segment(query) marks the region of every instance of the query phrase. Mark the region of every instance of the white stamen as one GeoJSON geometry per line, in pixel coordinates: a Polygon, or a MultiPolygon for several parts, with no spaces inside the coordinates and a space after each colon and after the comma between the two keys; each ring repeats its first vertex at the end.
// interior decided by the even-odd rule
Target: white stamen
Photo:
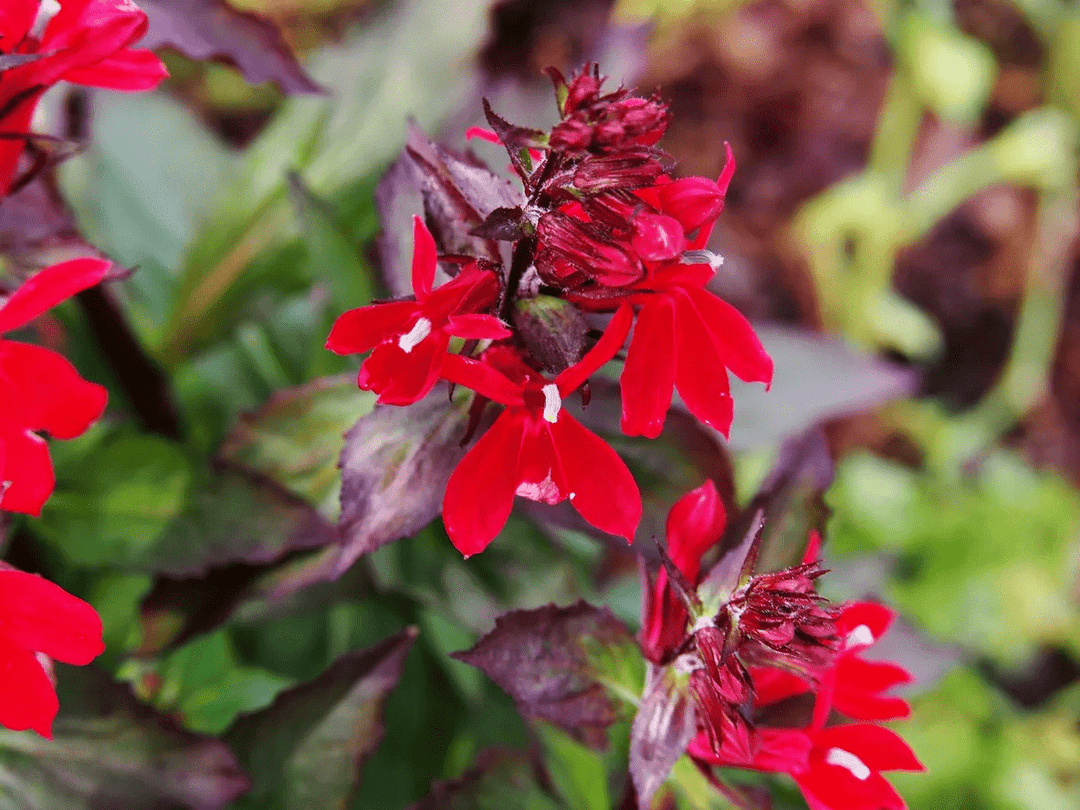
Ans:
{"type": "Polygon", "coordinates": [[[570,501],[574,500],[577,494],[576,492],[570,492],[567,497],[570,501]]]}
{"type": "Polygon", "coordinates": [[[555,383],[550,383],[541,388],[545,398],[543,417],[548,422],[553,424],[557,422],[559,413],[562,407],[562,402],[558,387],[555,383]]]}
{"type": "Polygon", "coordinates": [[[409,332],[400,337],[398,343],[399,347],[407,354],[409,353],[431,333],[432,323],[428,318],[420,317],[409,332]]]}
{"type": "Polygon", "coordinates": [[[861,781],[868,779],[871,774],[870,768],[856,755],[846,750],[834,747],[829,749],[824,760],[829,764],[845,768],[857,779],[861,781]]]}
{"type": "Polygon", "coordinates": [[[868,646],[874,643],[874,637],[872,632],[867,625],[861,624],[850,632],[847,636],[845,642],[845,648],[851,648],[857,646],[868,646]]]}
{"type": "Polygon", "coordinates": [[[682,263],[687,264],[708,264],[712,269],[714,273],[720,269],[724,262],[723,257],[707,249],[684,251],[682,258],[682,263]]]}
{"type": "Polygon", "coordinates": [[[40,40],[44,33],[49,23],[57,14],[61,9],[60,3],[56,0],[41,0],[36,16],[29,32],[29,36],[40,40]]]}

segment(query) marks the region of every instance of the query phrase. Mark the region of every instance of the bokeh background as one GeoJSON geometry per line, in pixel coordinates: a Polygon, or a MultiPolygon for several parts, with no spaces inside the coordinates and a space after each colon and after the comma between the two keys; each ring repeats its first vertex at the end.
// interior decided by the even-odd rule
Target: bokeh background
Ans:
{"type": "MultiPolygon", "coordinates": [[[[349,384],[315,391],[296,387],[355,366],[320,349],[333,317],[375,295],[376,185],[405,142],[409,117],[456,149],[487,96],[504,117],[527,126],[552,124],[555,110],[544,66],[570,71],[595,58],[612,81],[662,95],[674,115],[664,145],[683,174],[718,175],[729,141],[739,164],[712,246],[726,258],[715,289],[762,326],[779,368],[773,391],[737,389],[731,487],[744,502],[762,481],[787,437],[820,419],[834,464],[824,590],[834,598],[880,597],[902,614],[883,654],[913,670],[913,717],[896,725],[929,770],[891,777],[914,810],[1069,810],[1080,806],[1080,496],[1080,298],[1077,151],[1080,128],[1080,7],[1063,0],[862,1],[858,0],[516,0],[491,7],[481,1],[233,0],[274,20],[325,94],[292,95],[230,67],[163,52],[173,78],[156,94],[56,93],[44,115],[91,145],[59,168],[59,184],[88,240],[137,272],[119,288],[123,312],[177,397],[128,402],[114,392],[113,408],[161,417],[157,428],[138,431],[111,422],[78,441],[54,446],[59,488],[40,521],[17,523],[9,534],[8,560],[49,575],[92,601],[106,620],[106,667],[188,730],[215,735],[340,656],[412,624],[422,632],[385,714],[386,738],[368,762],[352,807],[391,810],[420,800],[433,780],[458,777],[487,744],[524,743],[528,734],[507,698],[475,671],[446,657],[474,642],[505,608],[592,597],[636,627],[639,597],[633,559],[570,532],[551,540],[516,517],[503,540],[466,566],[436,526],[374,553],[336,582],[289,590],[308,557],[267,568],[289,538],[264,555],[145,562],[198,526],[176,527],[204,456],[243,462],[300,493],[330,519],[336,518],[338,437],[372,401],[349,384]],[[780,326],[822,335],[810,349],[780,326]],[[209,565],[213,575],[195,590],[187,575],[209,565]]],[[[77,337],[98,330],[86,312],[64,311],[68,351],[88,376],[114,382],[120,374],[77,337]]],[[[602,767],[583,759],[571,768],[581,807],[603,807],[602,767]]],[[[494,147],[473,145],[493,167],[506,161],[494,147]]]]}

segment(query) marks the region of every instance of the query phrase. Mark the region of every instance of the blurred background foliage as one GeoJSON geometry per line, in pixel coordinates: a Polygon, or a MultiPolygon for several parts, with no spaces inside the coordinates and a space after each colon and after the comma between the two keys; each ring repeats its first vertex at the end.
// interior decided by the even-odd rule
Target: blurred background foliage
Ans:
{"type": "MultiPolygon", "coordinates": [[[[416,806],[610,808],[619,804],[627,723],[613,727],[608,754],[597,755],[551,726],[525,727],[510,699],[477,671],[447,656],[468,647],[509,609],[582,598],[609,605],[633,629],[638,625],[639,585],[633,556],[568,529],[553,531],[522,510],[496,544],[465,564],[438,524],[335,569],[341,434],[374,406],[369,394],[355,390],[355,358],[337,358],[322,349],[332,319],[394,287],[375,265],[376,185],[405,142],[409,116],[456,150],[468,125],[479,122],[481,97],[514,122],[543,126],[555,117],[542,67],[574,68],[595,57],[613,82],[658,89],[674,119],[662,145],[678,160],[679,173],[717,175],[729,140],[739,164],[712,246],[726,258],[715,289],[758,322],[778,364],[773,391],[737,388],[730,471],[663,444],[651,454],[627,442],[636,475],[686,490],[708,474],[746,501],[771,468],[784,439],[821,420],[835,466],[824,585],[830,597],[879,597],[902,612],[884,654],[916,672],[913,717],[898,724],[929,772],[892,777],[914,810],[1064,810],[1080,806],[1080,261],[1077,148],[1080,133],[1080,8],[1065,0],[234,0],[234,6],[267,15],[325,94],[286,95],[273,83],[251,86],[229,65],[165,54],[172,76],[166,90],[149,96],[96,93],[56,100],[49,112],[74,118],[89,147],[60,167],[60,186],[89,242],[138,272],[111,288],[136,339],[164,372],[170,400],[141,405],[94,348],[92,318],[74,305],[57,310],[64,348],[87,376],[110,384],[112,416],[78,441],[53,445],[58,491],[40,519],[8,526],[6,558],[88,598],[103,615],[108,650],[102,662],[140,697],[176,722],[162,740],[132,719],[123,736],[131,752],[159,745],[178,780],[222,752],[192,740],[222,737],[256,785],[235,807],[392,808],[422,801],[434,780],[456,779],[489,747],[533,745],[542,751],[552,784],[538,789],[527,764],[511,754],[483,754],[488,767],[450,801],[416,806]],[[344,747],[363,777],[333,762],[305,783],[304,759],[344,747]],[[381,746],[377,708],[393,681],[371,687],[386,661],[404,668],[385,702],[381,746]],[[298,723],[288,740],[266,712],[317,718],[298,723]]],[[[21,743],[1,735],[0,782],[28,791],[21,743]]],[[[101,737],[75,708],[67,751],[95,751],[101,737]]],[[[709,792],[677,768],[678,802],[710,807],[709,792]]],[[[227,793],[220,779],[200,793],[169,792],[176,807],[227,793]]],[[[657,488],[653,531],[680,492],[657,488]]],[[[495,168],[506,158],[483,144],[474,147],[495,168]]],[[[776,806],[800,806],[790,788],[776,806]]]]}

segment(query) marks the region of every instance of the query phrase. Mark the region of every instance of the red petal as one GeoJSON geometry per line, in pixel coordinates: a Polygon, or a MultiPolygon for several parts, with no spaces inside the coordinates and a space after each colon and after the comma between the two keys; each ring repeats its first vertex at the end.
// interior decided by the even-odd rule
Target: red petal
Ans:
{"type": "Polygon", "coordinates": [[[495,132],[479,127],[475,126],[469,128],[465,134],[465,139],[479,139],[491,143],[501,145],[501,141],[495,132]]]}
{"type": "Polygon", "coordinates": [[[419,216],[414,216],[414,248],[412,264],[412,286],[418,302],[423,302],[432,290],[437,264],[437,249],[433,237],[419,216]]]}
{"type": "Polygon", "coordinates": [[[576,510],[592,525],[611,534],[622,536],[631,543],[642,515],[642,506],[640,494],[632,475],[618,454],[600,438],[588,430],[563,409],[550,431],[566,480],[567,496],[576,510]]]}
{"type": "MultiPolygon", "coordinates": [[[[3,138],[0,141],[0,197],[6,194],[15,178],[19,159],[25,145],[24,140],[3,138]]],[[[24,98],[5,116],[0,127],[4,133],[26,133],[30,128],[34,111],[38,100],[44,91],[40,91],[24,98]]],[[[7,104],[23,87],[12,87],[6,94],[0,94],[0,106],[7,104]]],[[[0,328],[0,334],[13,327],[0,328]]],[[[0,318],[3,318],[3,307],[0,305],[0,318]]],[[[14,69],[7,73],[15,73],[14,69]]],[[[5,73],[5,81],[9,78],[5,73]]]]}
{"type": "Polygon", "coordinates": [[[881,692],[898,685],[912,682],[913,676],[904,668],[892,662],[876,661],[867,661],[851,653],[840,657],[837,666],[837,700],[847,688],[862,692],[881,692]]]}
{"type": "Polygon", "coordinates": [[[0,724],[16,731],[32,729],[44,737],[51,739],[51,725],[59,707],[54,688],[44,670],[32,652],[13,643],[5,636],[0,633],[0,724]]]}
{"type": "Polygon", "coordinates": [[[123,49],[91,66],[74,68],[65,72],[63,77],[66,81],[82,85],[124,91],[142,91],[154,89],[169,75],[163,63],[152,51],[145,49],[123,49]]]}
{"type": "Polygon", "coordinates": [[[337,318],[327,339],[326,348],[335,353],[343,355],[366,352],[383,342],[406,332],[418,309],[418,304],[406,301],[376,304],[347,311],[337,318]]]}
{"type": "Polygon", "coordinates": [[[510,337],[512,333],[499,319],[491,315],[475,314],[450,315],[447,322],[447,331],[453,336],[467,339],[490,340],[497,340],[510,337]]]}
{"type": "Polygon", "coordinates": [[[755,694],[755,706],[759,707],[770,705],[791,697],[809,692],[811,688],[805,681],[792,673],[773,667],[750,667],[755,694]]]}
{"type": "Polygon", "coordinates": [[[846,605],[837,619],[836,625],[839,633],[845,640],[857,627],[864,626],[869,629],[874,641],[880,639],[887,631],[897,616],[896,612],[881,604],[870,602],[854,602],[846,605]]]}
{"type": "Polygon", "coordinates": [[[448,535],[455,546],[466,558],[485,549],[506,523],[512,508],[514,494],[518,484],[517,469],[523,438],[527,428],[527,416],[522,409],[507,409],[469,451],[455,469],[448,482],[443,504],[443,519],[448,535]]]}
{"type": "Polygon", "coordinates": [[[19,428],[48,432],[52,436],[59,439],[70,439],[82,434],[104,411],[107,400],[107,392],[105,388],[82,378],[71,364],[62,356],[45,348],[0,339],[0,393],[20,403],[19,428]]]}
{"type": "Polygon", "coordinates": [[[629,304],[624,302],[615,313],[598,342],[579,362],[560,373],[555,380],[561,395],[565,397],[578,388],[603,365],[612,359],[623,345],[633,322],[633,309],[629,304]]]}
{"type": "Polygon", "coordinates": [[[4,570],[0,572],[0,624],[4,637],[16,645],[69,664],[86,665],[104,651],[101,620],[92,606],[42,577],[18,571],[4,570]]]}
{"type": "Polygon", "coordinates": [[[111,264],[107,261],[88,258],[83,258],[56,264],[42,270],[19,287],[0,308],[0,334],[22,326],[67,298],[101,281],[111,264]]]}
{"type": "Polygon", "coordinates": [[[713,482],[709,480],[680,499],[669,512],[666,525],[667,551],[673,562],[691,583],[696,582],[700,569],[701,557],[705,551],[718,541],[726,523],[726,516],[723,504],[713,482]]]}
{"type": "Polygon", "coordinates": [[[804,795],[811,810],[906,810],[906,804],[887,781],[879,773],[872,773],[864,780],[859,780],[844,767],[819,762],[804,772],[793,775],[804,795]]]}
{"type": "Polygon", "coordinates": [[[658,295],[650,298],[639,312],[620,380],[622,400],[621,430],[628,436],[642,435],[655,439],[661,432],[674,390],[676,361],[674,306],[667,296],[658,295]]]}
{"type": "Polygon", "coordinates": [[[697,310],[682,288],[675,288],[673,298],[676,308],[676,386],[686,406],[696,418],[726,435],[729,433],[733,412],[726,368],[697,310]]]}
{"type": "Polygon", "coordinates": [[[358,378],[358,388],[377,392],[379,403],[403,406],[411,404],[425,396],[439,379],[439,371],[448,345],[448,336],[440,330],[436,330],[406,353],[397,343],[387,342],[376,347],[362,365],[358,378]]]}
{"type": "Polygon", "coordinates": [[[494,401],[504,405],[518,407],[523,405],[522,386],[514,383],[499,371],[484,362],[454,354],[449,354],[444,358],[440,373],[443,378],[471,389],[494,401]]]}
{"type": "Polygon", "coordinates": [[[827,727],[816,734],[814,740],[815,748],[824,751],[835,747],[851,752],[861,759],[870,769],[876,771],[897,770],[920,771],[925,770],[910,748],[898,734],[882,726],[865,724],[853,724],[827,727]]]}
{"type": "Polygon", "coordinates": [[[32,515],[39,516],[41,508],[53,491],[55,484],[54,474],[46,443],[37,435],[24,431],[4,431],[0,424],[0,440],[4,445],[3,461],[4,467],[0,472],[0,509],[32,515]]]}
{"type": "Polygon", "coordinates": [[[773,375],[773,363],[747,319],[734,307],[701,287],[687,287],[683,289],[693,302],[714,343],[725,366],[743,381],[770,383],[773,375]]]}

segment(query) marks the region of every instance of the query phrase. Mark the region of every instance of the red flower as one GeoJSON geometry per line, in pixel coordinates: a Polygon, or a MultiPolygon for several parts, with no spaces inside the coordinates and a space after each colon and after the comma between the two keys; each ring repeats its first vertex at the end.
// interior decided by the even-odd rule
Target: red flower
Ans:
{"type": "MultiPolygon", "coordinates": [[[[883,605],[869,602],[855,602],[844,605],[835,622],[841,645],[841,649],[829,676],[822,681],[821,689],[830,691],[831,708],[850,718],[860,720],[889,720],[907,717],[910,713],[910,705],[902,698],[884,693],[893,687],[913,681],[912,675],[900,665],[891,662],[866,660],[860,655],[883,636],[896,618],[895,612],[883,605]]],[[[789,672],[764,667],[752,669],[757,705],[768,705],[811,690],[811,684],[789,672]]]]}
{"type": "MultiPolygon", "coordinates": [[[[37,515],[54,488],[54,478],[46,444],[36,431],[45,431],[57,439],[71,439],[83,433],[105,408],[107,393],[103,387],[82,379],[72,365],[60,355],[45,348],[0,339],[0,402],[4,402],[0,417],[0,509],[37,515]]],[[[77,259],[46,268],[26,282],[0,306],[0,334],[18,328],[75,293],[100,282],[109,266],[108,262],[92,259],[77,259]]]]}
{"type": "MultiPolygon", "coordinates": [[[[682,497],[670,510],[666,524],[667,553],[684,578],[692,585],[696,585],[700,572],[700,560],[705,551],[718,541],[725,527],[726,519],[724,505],[711,479],[682,497]]],[[[644,598],[641,643],[646,658],[658,664],[663,663],[680,645],[687,636],[688,615],[685,606],[673,591],[666,569],[661,568],[654,587],[642,589],[644,598]]]]}
{"type": "Polygon", "coordinates": [[[805,767],[791,773],[802,792],[810,810],[905,810],[906,803],[880,772],[890,770],[921,771],[925,769],[899,735],[879,725],[835,725],[810,732],[812,746],[805,767]]]}
{"type": "Polygon", "coordinates": [[[496,317],[476,313],[493,305],[498,292],[498,281],[493,273],[482,270],[474,263],[467,265],[455,278],[436,289],[432,290],[437,264],[436,246],[433,238],[419,217],[414,217],[414,248],[412,279],[416,300],[381,303],[348,311],[336,319],[325,347],[339,355],[373,351],[361,367],[358,382],[360,389],[376,391],[380,404],[407,405],[417,401],[430,391],[437,379],[451,336],[493,340],[507,337],[511,334],[496,317]]]}
{"type": "Polygon", "coordinates": [[[870,720],[887,720],[906,717],[910,714],[910,706],[903,698],[882,694],[893,686],[911,682],[914,678],[905,668],[891,662],[867,661],[859,655],[883,636],[896,618],[896,613],[883,605],[867,602],[856,602],[845,606],[837,621],[837,628],[843,640],[843,650],[836,664],[833,705],[836,710],[853,719],[870,720]]]}
{"type": "Polygon", "coordinates": [[[725,164],[717,180],[713,181],[705,177],[696,176],[681,178],[665,184],[658,184],[655,188],[658,209],[679,221],[686,233],[699,232],[689,244],[690,249],[702,249],[707,243],[716,220],[724,208],[726,194],[736,168],[733,152],[729,144],[725,143],[726,157],[725,164]]]}
{"type": "Polygon", "coordinates": [[[145,90],[155,88],[168,73],[152,51],[129,48],[146,33],[147,16],[128,0],[35,0],[6,0],[0,12],[0,53],[34,55],[40,57],[2,72],[0,79],[0,133],[10,137],[0,138],[0,194],[6,193],[11,184],[16,167],[37,101],[45,90],[60,80],[86,85],[129,91],[145,90]]]}
{"type": "Polygon", "coordinates": [[[739,311],[703,288],[713,271],[706,265],[667,264],[655,270],[641,286],[651,289],[633,297],[633,302],[641,305],[621,377],[622,399],[622,430],[628,435],[643,435],[655,439],[660,433],[676,387],[688,409],[696,418],[727,435],[730,429],[733,411],[727,375],[728,369],[742,380],[770,383],[774,365],[747,320],[739,311]]]}
{"type": "Polygon", "coordinates": [[[631,474],[614,450],[570,415],[563,406],[563,399],[582,385],[592,373],[613,357],[624,341],[632,319],[632,310],[626,305],[616,313],[600,341],[581,360],[550,381],[528,367],[513,350],[500,346],[487,351],[483,362],[456,355],[447,355],[441,375],[507,407],[462,460],[449,480],[442,508],[445,526],[452,542],[466,557],[484,550],[508,519],[515,494],[550,505],[568,499],[583,518],[596,527],[631,540],[642,513],[640,494],[631,474]]]}
{"type": "Polygon", "coordinates": [[[51,726],[58,709],[58,701],[50,678],[36,654],[40,653],[68,664],[86,665],[104,650],[101,621],[94,609],[88,604],[41,577],[13,570],[0,570],[0,724],[14,730],[33,729],[46,738],[51,738],[51,726]]]}

